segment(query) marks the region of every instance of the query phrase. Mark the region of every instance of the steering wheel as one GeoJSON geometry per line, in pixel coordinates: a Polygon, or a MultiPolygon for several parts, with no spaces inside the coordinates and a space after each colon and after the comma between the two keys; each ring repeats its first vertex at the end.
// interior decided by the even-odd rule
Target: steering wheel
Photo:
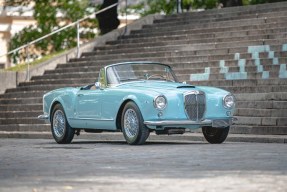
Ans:
{"type": "Polygon", "coordinates": [[[149,78],[159,77],[163,79],[167,79],[162,75],[158,74],[152,74],[154,75],[149,75],[151,76],[147,77],[147,80],[151,79],[149,78]]]}

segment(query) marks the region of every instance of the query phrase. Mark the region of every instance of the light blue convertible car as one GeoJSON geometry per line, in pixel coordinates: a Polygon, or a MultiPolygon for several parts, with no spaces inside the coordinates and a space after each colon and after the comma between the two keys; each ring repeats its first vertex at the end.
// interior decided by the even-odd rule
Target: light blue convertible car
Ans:
{"type": "Polygon", "coordinates": [[[232,123],[235,104],[235,99],[232,94],[224,90],[212,87],[196,86],[178,82],[176,77],[170,66],[164,64],[152,62],[127,62],[110,65],[105,67],[100,70],[98,80],[93,84],[78,88],[71,87],[54,90],[43,95],[43,109],[44,114],[38,117],[51,123],[51,129],[53,137],[57,143],[70,143],[76,133],[78,136],[81,130],[88,132],[117,131],[122,131],[127,143],[136,145],[145,143],[150,133],[154,131],[157,134],[183,134],[186,129],[195,129],[202,128],[203,135],[208,142],[213,143],[220,143],[224,142],[229,132],[229,128],[232,123]]]}

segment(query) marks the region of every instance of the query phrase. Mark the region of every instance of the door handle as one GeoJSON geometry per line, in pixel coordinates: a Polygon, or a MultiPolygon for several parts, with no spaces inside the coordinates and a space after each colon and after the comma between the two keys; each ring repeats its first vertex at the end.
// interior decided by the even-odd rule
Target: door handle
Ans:
{"type": "Polygon", "coordinates": [[[76,96],[81,97],[83,96],[83,94],[79,94],[76,96]]]}

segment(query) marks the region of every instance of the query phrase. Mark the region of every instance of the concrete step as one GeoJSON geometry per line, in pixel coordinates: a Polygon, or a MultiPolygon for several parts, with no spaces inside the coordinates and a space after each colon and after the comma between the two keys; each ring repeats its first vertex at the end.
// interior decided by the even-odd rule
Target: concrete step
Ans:
{"type": "Polygon", "coordinates": [[[157,25],[160,24],[167,24],[172,23],[179,20],[182,21],[187,21],[191,22],[201,20],[199,21],[206,22],[212,22],[220,20],[234,20],[239,19],[258,18],[273,17],[277,16],[277,17],[281,16],[285,16],[287,15],[286,11],[286,7],[280,7],[273,9],[266,8],[265,7],[264,12],[260,12],[254,11],[252,12],[243,10],[236,12],[232,12],[224,13],[218,12],[210,14],[209,15],[207,11],[200,12],[202,13],[196,12],[197,13],[191,12],[169,16],[166,16],[162,19],[158,19],[153,22],[153,23],[157,25]]]}
{"type": "MultiPolygon", "coordinates": [[[[192,66],[189,68],[182,69],[178,68],[175,68],[173,69],[176,74],[179,75],[188,73],[193,74],[203,73],[205,72],[205,68],[192,68],[192,66]]],[[[280,65],[276,65],[268,64],[270,65],[265,64],[267,65],[263,65],[263,71],[276,72],[278,72],[280,69],[280,65]]],[[[254,73],[258,72],[258,67],[254,65],[254,66],[251,65],[250,67],[249,65],[244,68],[246,73],[247,72],[250,73],[254,73]]],[[[228,67],[228,73],[237,72],[241,71],[240,70],[240,67],[236,66],[232,66],[228,67]]],[[[213,74],[217,73],[221,73],[222,69],[219,67],[210,67],[210,73],[213,74]]]]}
{"type": "Polygon", "coordinates": [[[261,79],[263,80],[256,79],[252,79],[234,80],[223,80],[205,81],[188,81],[188,83],[193,85],[212,86],[232,86],[236,87],[249,86],[270,86],[283,85],[287,85],[287,79],[281,79],[275,78],[277,79],[261,79]]]}
{"type": "Polygon", "coordinates": [[[10,99],[8,98],[4,99],[0,99],[0,105],[25,105],[25,106],[30,104],[41,103],[42,103],[42,97],[31,97],[29,98],[16,98],[10,99]]]}
{"type": "Polygon", "coordinates": [[[24,139],[22,138],[31,139],[53,139],[51,132],[44,131],[42,132],[38,132],[16,131],[11,132],[7,131],[0,131],[0,138],[19,138],[24,139]]]}
{"type": "MultiPolygon", "coordinates": [[[[179,74],[181,75],[176,77],[179,79],[177,80],[181,82],[185,81],[189,81],[190,82],[192,77],[192,82],[199,81],[201,81],[201,79],[197,79],[196,81],[196,78],[198,78],[198,74],[179,74]]],[[[209,81],[220,80],[225,80],[226,78],[225,74],[211,73],[210,75],[209,73],[208,79],[209,81]]],[[[256,73],[258,72],[252,73],[253,72],[249,72],[247,73],[247,77],[246,79],[252,79],[252,80],[256,79],[261,80],[259,79],[264,79],[264,75],[260,72],[256,73]]],[[[274,71],[276,72],[269,72],[269,78],[278,78],[279,76],[279,71],[274,71]]],[[[241,77],[243,78],[245,79],[245,77],[241,77]]],[[[204,81],[206,81],[205,78],[204,81]]]]}
{"type": "Polygon", "coordinates": [[[37,117],[25,117],[21,118],[17,117],[18,118],[0,118],[0,123],[1,125],[12,124],[44,124],[44,121],[42,120],[37,119],[37,117]]]}
{"type": "Polygon", "coordinates": [[[120,36],[120,39],[145,38],[143,37],[156,37],[167,36],[176,35],[193,34],[193,35],[197,34],[220,33],[218,32],[224,33],[225,31],[228,35],[230,33],[228,32],[245,31],[263,30],[270,29],[279,29],[283,27],[286,23],[287,22],[282,20],[277,22],[269,23],[264,24],[264,25],[256,23],[251,25],[249,24],[242,23],[242,25],[240,26],[225,26],[223,25],[215,28],[213,27],[206,27],[186,28],[180,29],[175,27],[168,30],[162,31],[151,30],[147,33],[146,31],[142,29],[138,30],[134,30],[127,36],[120,36]]]}
{"type": "Polygon", "coordinates": [[[49,132],[51,128],[50,124],[8,124],[6,125],[0,125],[0,131],[13,132],[49,132]]]}
{"type": "MultiPolygon", "coordinates": [[[[248,110],[249,109],[270,109],[274,110],[281,109],[287,109],[287,101],[237,101],[236,104],[236,108],[240,110],[243,108],[248,110]]],[[[281,117],[284,114],[280,114],[281,117]]]]}
{"type": "Polygon", "coordinates": [[[278,101],[286,101],[287,99],[287,92],[273,92],[269,93],[239,93],[235,94],[237,101],[267,101],[271,100],[278,101]]]}
{"type": "MultiPolygon", "coordinates": [[[[74,62],[90,60],[101,62],[99,61],[104,60],[123,59],[130,58],[128,59],[134,58],[139,59],[137,58],[154,57],[184,57],[188,56],[201,57],[207,57],[211,59],[217,57],[221,59],[233,59],[235,53],[230,52],[228,52],[229,50],[225,48],[226,49],[216,49],[197,51],[181,50],[183,51],[173,51],[169,50],[161,51],[147,51],[132,53],[118,53],[108,52],[104,54],[101,54],[101,52],[97,53],[98,52],[92,52],[83,54],[81,58],[77,59],[72,59],[71,62],[74,62]]],[[[245,47],[246,50],[242,51],[236,53],[240,53],[240,57],[243,58],[248,59],[252,57],[252,54],[247,52],[247,48],[245,47]]],[[[287,51],[283,51],[279,50],[281,51],[275,51],[274,53],[274,57],[286,57],[287,55],[287,51]]],[[[268,52],[264,52],[259,54],[260,58],[268,58],[268,52]]],[[[89,71],[89,69],[85,68],[82,66],[84,71],[89,71]]],[[[281,47],[282,49],[282,44],[281,47]]]]}
{"type": "MultiPolygon", "coordinates": [[[[281,51],[282,47],[283,46],[281,45],[285,43],[284,41],[256,40],[255,41],[241,42],[242,43],[235,42],[231,44],[233,45],[227,46],[229,45],[225,43],[217,44],[211,43],[191,44],[193,45],[188,44],[176,45],[178,44],[171,45],[159,46],[153,47],[155,46],[150,46],[144,47],[146,46],[130,47],[130,46],[126,48],[122,47],[117,46],[119,45],[110,46],[112,45],[101,47],[96,48],[97,55],[114,54],[125,54],[153,52],[173,52],[190,51],[191,53],[195,52],[195,55],[205,55],[207,54],[202,54],[202,52],[208,52],[208,54],[213,54],[214,49],[215,50],[225,50],[223,53],[226,52],[231,54],[238,53],[246,53],[248,49],[248,46],[262,45],[267,44],[271,46],[271,50],[276,52],[281,51]],[[100,50],[97,49],[99,48],[100,50]]],[[[127,61],[128,59],[128,54],[126,59],[127,61]]]]}
{"type": "Polygon", "coordinates": [[[60,73],[49,74],[45,74],[42,76],[36,76],[32,77],[32,81],[47,79],[51,79],[58,80],[72,78],[73,80],[84,79],[98,78],[98,72],[71,72],[73,73],[68,73],[64,74],[60,73]]]}
{"type": "MultiPolygon", "coordinates": [[[[276,10],[278,8],[282,7],[286,7],[286,2],[273,2],[271,3],[265,4],[261,4],[245,6],[226,7],[221,9],[213,8],[215,9],[209,9],[203,12],[195,12],[192,14],[198,14],[202,15],[209,14],[223,14],[233,12],[231,13],[241,12],[245,13],[245,14],[249,12],[263,13],[268,12],[272,12],[272,10],[276,10]]],[[[180,14],[176,14],[172,15],[167,16],[169,17],[177,17],[182,15],[180,14]]],[[[185,15],[189,15],[191,13],[182,13],[185,15]]]]}
{"type": "Polygon", "coordinates": [[[57,73],[55,74],[64,73],[77,72],[81,73],[86,72],[97,72],[103,67],[101,66],[80,66],[76,68],[70,67],[66,66],[68,65],[62,66],[60,63],[60,66],[59,64],[55,70],[49,70],[45,71],[45,75],[53,74],[57,73]]]}
{"type": "MultiPolygon", "coordinates": [[[[19,87],[25,86],[36,85],[56,84],[79,84],[84,85],[94,83],[97,79],[97,77],[91,78],[73,78],[73,75],[70,75],[71,78],[55,79],[51,78],[47,78],[39,79],[32,81],[19,84],[19,87]]],[[[68,73],[63,72],[61,73],[56,73],[59,75],[64,75],[68,73]]],[[[1,99],[1,95],[0,97],[1,99]]]]}
{"type": "Polygon", "coordinates": [[[180,25],[187,24],[185,25],[204,23],[204,24],[209,23],[222,22],[243,20],[258,19],[263,19],[267,20],[272,18],[272,19],[280,17],[287,17],[286,8],[282,8],[275,12],[264,13],[258,14],[259,13],[242,14],[242,12],[241,11],[241,15],[235,15],[234,13],[224,14],[209,15],[203,17],[199,15],[191,17],[180,17],[173,19],[166,19],[156,20],[154,21],[155,25],[151,25],[154,26],[159,27],[169,25],[180,25]]]}
{"type": "MultiPolygon", "coordinates": [[[[149,46],[155,47],[159,46],[176,45],[182,45],[191,44],[189,45],[198,44],[216,44],[220,47],[221,43],[223,45],[227,43],[228,43],[232,46],[227,46],[230,47],[235,46],[229,43],[234,42],[251,42],[248,44],[251,45],[253,44],[250,44],[252,41],[257,40],[264,42],[264,41],[271,40],[286,39],[286,33],[281,33],[277,35],[253,35],[247,36],[241,37],[243,36],[233,37],[214,38],[196,39],[189,39],[169,40],[153,42],[147,42],[143,41],[135,43],[134,42],[121,44],[111,44],[114,43],[119,43],[117,42],[111,42],[107,45],[116,46],[119,48],[123,48],[142,47],[151,47],[149,46]]],[[[283,45],[284,41],[282,41],[283,45]]]]}
{"type": "MultiPolygon", "coordinates": [[[[36,85],[24,86],[12,89],[10,89],[6,90],[6,93],[13,93],[27,91],[27,92],[30,91],[50,91],[56,89],[68,87],[79,87],[84,85],[72,84],[48,84],[44,86],[42,85],[36,85]]],[[[1,98],[0,100],[1,102],[1,98]]]]}
{"type": "Polygon", "coordinates": [[[218,87],[220,88],[228,91],[235,94],[240,93],[263,93],[280,92],[285,91],[286,87],[287,86],[273,87],[230,87],[224,86],[222,87],[218,87]]]}
{"type": "Polygon", "coordinates": [[[111,45],[126,43],[128,44],[145,42],[148,43],[148,42],[152,43],[166,41],[173,41],[186,40],[190,41],[195,40],[202,40],[202,42],[205,38],[207,42],[208,40],[217,41],[222,41],[222,39],[227,38],[246,38],[250,36],[262,36],[262,38],[270,39],[281,36],[284,36],[284,32],[285,34],[287,30],[287,28],[277,28],[273,29],[267,29],[257,30],[259,29],[251,30],[229,31],[223,32],[221,31],[216,33],[214,32],[195,34],[186,34],[188,33],[180,34],[159,36],[149,37],[151,36],[146,37],[132,38],[121,38],[117,40],[113,41],[110,41],[106,44],[111,45]]]}
{"type": "Polygon", "coordinates": [[[11,112],[18,111],[16,112],[23,111],[28,111],[26,110],[33,111],[41,111],[43,108],[43,104],[41,103],[37,103],[39,104],[26,104],[21,105],[9,104],[11,105],[7,104],[5,105],[1,104],[0,107],[0,112],[9,112],[13,111],[11,112]]]}
{"type": "Polygon", "coordinates": [[[231,7],[220,9],[210,9],[203,11],[197,12],[199,11],[180,13],[182,14],[174,14],[165,16],[165,19],[162,20],[178,19],[181,18],[186,17],[190,18],[191,17],[197,17],[195,16],[202,17],[212,17],[231,14],[236,15],[245,15],[254,13],[260,15],[258,14],[274,13],[275,14],[281,10],[285,10],[286,8],[286,2],[274,3],[273,1],[273,3],[244,6],[231,7]]]}
{"type": "Polygon", "coordinates": [[[228,91],[234,93],[263,93],[280,92],[285,91],[287,89],[287,85],[283,86],[278,86],[268,87],[264,86],[250,87],[234,87],[224,86],[218,87],[223,89],[228,91]]]}
{"type": "Polygon", "coordinates": [[[5,118],[7,119],[12,118],[10,119],[17,118],[36,118],[40,115],[43,114],[42,110],[38,110],[40,111],[19,111],[21,112],[17,111],[16,112],[14,111],[10,111],[0,112],[0,119],[5,119],[5,118]]]}
{"type": "MultiPolygon", "coordinates": [[[[163,56],[159,55],[158,57],[155,53],[155,55],[147,55],[144,57],[128,57],[128,59],[122,58],[118,58],[114,59],[114,58],[100,60],[96,60],[96,63],[94,57],[89,57],[73,59],[68,65],[67,63],[67,67],[71,67],[75,62],[78,66],[76,67],[81,66],[79,63],[82,62],[82,66],[90,65],[93,66],[93,65],[97,65],[97,62],[102,63],[105,61],[109,61],[109,63],[118,63],[124,60],[127,61],[157,61],[165,63],[175,63],[179,62],[184,63],[192,61],[193,62],[204,62],[217,61],[219,64],[219,60],[230,60],[234,62],[232,63],[238,63],[238,60],[234,60],[235,56],[234,54],[222,55],[211,55],[207,56],[201,55],[203,56],[197,55],[192,55],[178,56],[174,54],[176,56],[163,56]],[[85,63],[83,63],[87,61],[89,62],[85,63]]],[[[255,66],[255,63],[253,59],[251,59],[251,55],[247,53],[245,54],[243,53],[240,57],[241,59],[245,59],[254,63],[255,66]]],[[[273,64],[273,59],[260,58],[261,65],[262,64],[273,64]]],[[[278,57],[278,62],[279,64],[284,63],[286,63],[286,57],[278,57]]],[[[285,56],[286,53],[285,53],[281,56],[285,56]]],[[[235,64],[236,67],[239,64],[235,64]]],[[[77,72],[81,74],[83,73],[77,72]]]]}
{"type": "Polygon", "coordinates": [[[263,108],[258,109],[250,108],[236,108],[235,116],[241,116],[258,117],[283,117],[287,118],[286,116],[287,110],[287,109],[261,109],[263,108]]]}
{"type": "Polygon", "coordinates": [[[172,40],[178,40],[186,38],[189,39],[213,38],[234,37],[241,37],[259,35],[272,35],[277,34],[286,33],[286,27],[282,26],[275,26],[271,28],[266,27],[266,28],[261,27],[261,28],[256,27],[249,29],[238,29],[232,32],[232,28],[224,30],[225,29],[215,31],[209,30],[211,31],[202,31],[200,34],[200,31],[185,31],[187,30],[182,31],[178,31],[172,32],[171,31],[169,35],[165,34],[154,34],[154,36],[143,35],[141,36],[126,36],[128,37],[122,36],[116,41],[124,43],[127,42],[135,42],[135,43],[143,41],[149,42],[150,41],[164,41],[169,38],[172,40]]]}
{"type": "MultiPolygon", "coordinates": [[[[22,92],[8,92],[2,95],[0,95],[0,99],[8,99],[25,98],[37,97],[41,97],[48,91],[26,91],[22,92]]],[[[39,85],[41,85],[40,83],[39,85]]]]}
{"type": "MultiPolygon", "coordinates": [[[[44,85],[58,87],[62,87],[62,85],[71,86],[82,86],[87,84],[94,83],[97,79],[98,75],[95,73],[85,73],[81,74],[73,73],[61,73],[57,74],[51,74],[32,78],[35,79],[28,83],[24,83],[16,89],[9,89],[6,91],[7,93],[11,92],[15,92],[15,90],[28,91],[34,90],[39,92],[40,90],[44,91],[51,90],[41,86],[44,85]],[[84,78],[87,76],[92,76],[92,78],[84,78]],[[30,86],[33,89],[26,89],[30,86]],[[60,79],[61,76],[66,79],[60,79]],[[36,89],[40,86],[43,88],[36,89]],[[80,76],[76,79],[75,76],[80,76]]],[[[200,68],[196,68],[198,65],[190,65],[189,68],[173,68],[178,77],[181,77],[180,81],[189,81],[191,76],[204,72],[204,69],[200,68]]],[[[263,70],[269,71],[269,78],[278,78],[280,66],[279,65],[265,64],[265,63],[272,63],[272,61],[268,59],[264,60],[260,60],[263,65],[263,70]]],[[[245,69],[248,74],[248,78],[253,79],[255,78],[260,79],[263,77],[261,72],[257,72],[257,67],[254,65],[256,64],[250,65],[248,61],[245,69]]],[[[211,67],[210,70],[211,74],[209,76],[209,80],[221,79],[225,79],[224,74],[220,74],[221,68],[217,67],[211,67]]],[[[239,72],[240,68],[236,66],[235,61],[234,62],[235,67],[231,66],[226,62],[229,68],[229,72],[239,72]]],[[[0,96],[0,98],[7,97],[9,95],[0,96]]],[[[213,65],[219,65],[218,61],[213,65]]],[[[179,59],[184,59],[183,57],[179,59]]]]}
{"type": "Polygon", "coordinates": [[[238,120],[238,121],[235,122],[235,125],[242,125],[259,126],[282,126],[286,127],[287,125],[287,117],[259,117],[241,116],[237,116],[238,120]]]}
{"type": "MultiPolygon", "coordinates": [[[[97,61],[93,62],[94,61],[91,61],[87,62],[78,62],[68,63],[66,66],[66,68],[62,66],[56,69],[55,69],[54,73],[48,73],[50,74],[54,74],[71,73],[78,71],[80,71],[83,66],[85,67],[83,68],[89,68],[91,72],[92,71],[99,71],[99,69],[96,65],[99,63],[97,61]],[[64,70],[67,69],[67,71],[64,70]]],[[[183,63],[166,63],[172,66],[174,70],[183,69],[201,68],[201,70],[203,66],[217,67],[219,66],[219,62],[217,59],[216,61],[202,62],[193,63],[189,62],[183,63]]],[[[227,59],[226,64],[226,66],[233,66],[233,65],[237,66],[237,64],[235,64],[234,60],[230,60],[230,63],[227,59]]]]}
{"type": "MultiPolygon", "coordinates": [[[[218,54],[216,55],[223,54],[233,54],[230,52],[228,52],[229,50],[225,48],[226,49],[215,49],[197,50],[193,50],[195,51],[189,50],[180,50],[182,51],[176,50],[150,50],[146,49],[141,51],[143,52],[128,52],[130,53],[122,52],[112,52],[115,50],[106,49],[108,50],[99,50],[90,52],[86,52],[82,53],[82,57],[88,57],[92,56],[96,57],[97,56],[101,57],[114,56],[118,56],[125,57],[139,55],[150,55],[150,54],[154,55],[154,54],[171,56],[176,55],[188,55],[186,54],[193,55],[203,55],[218,54]]],[[[246,47],[242,47],[239,51],[238,49],[237,52],[247,52],[247,48],[246,47]]]]}
{"type": "Polygon", "coordinates": [[[287,18],[286,16],[281,16],[283,17],[278,17],[258,18],[242,19],[226,21],[207,22],[203,22],[197,21],[199,22],[190,23],[180,22],[180,21],[172,23],[168,23],[168,25],[144,25],[142,29],[142,30],[147,32],[156,31],[167,31],[171,30],[176,27],[177,29],[196,28],[215,28],[224,26],[227,27],[236,27],[244,25],[255,25],[259,24],[262,25],[282,21],[287,18]]]}
{"type": "Polygon", "coordinates": [[[287,126],[256,126],[238,125],[233,125],[232,127],[231,125],[230,133],[233,134],[247,134],[264,135],[287,135],[287,126]]]}

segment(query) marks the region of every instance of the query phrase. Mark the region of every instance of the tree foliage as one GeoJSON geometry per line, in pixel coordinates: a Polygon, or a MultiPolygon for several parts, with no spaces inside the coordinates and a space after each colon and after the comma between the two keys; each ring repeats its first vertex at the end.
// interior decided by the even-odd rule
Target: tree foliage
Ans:
{"type": "MultiPolygon", "coordinates": [[[[146,8],[142,14],[143,16],[151,14],[158,13],[171,14],[175,10],[177,1],[175,0],[147,0],[146,3],[147,7],[146,5],[146,8]]],[[[144,2],[142,2],[142,6],[144,6],[145,4],[144,2]]]]}
{"type": "MultiPolygon", "coordinates": [[[[13,36],[10,42],[9,50],[12,50],[30,42],[64,26],[81,18],[88,13],[89,1],[87,0],[77,1],[79,0],[55,0],[51,1],[41,0],[31,1],[33,0],[6,0],[6,6],[20,6],[31,5],[34,1],[34,6],[33,8],[34,12],[33,15],[37,23],[37,26],[29,26],[25,28],[21,31],[13,36]]],[[[63,49],[74,47],[76,44],[76,28],[72,27],[65,30],[41,41],[30,47],[29,52],[34,54],[30,55],[35,58],[48,54],[52,52],[59,51],[63,49]]],[[[22,50],[12,55],[13,62],[17,63],[21,60],[25,60],[25,54],[22,50]]],[[[83,30],[81,33],[81,38],[88,39],[92,38],[96,35],[90,30],[83,30]]],[[[81,25],[83,25],[87,28],[94,29],[97,25],[96,20],[90,20],[82,23],[81,25]]]]}

